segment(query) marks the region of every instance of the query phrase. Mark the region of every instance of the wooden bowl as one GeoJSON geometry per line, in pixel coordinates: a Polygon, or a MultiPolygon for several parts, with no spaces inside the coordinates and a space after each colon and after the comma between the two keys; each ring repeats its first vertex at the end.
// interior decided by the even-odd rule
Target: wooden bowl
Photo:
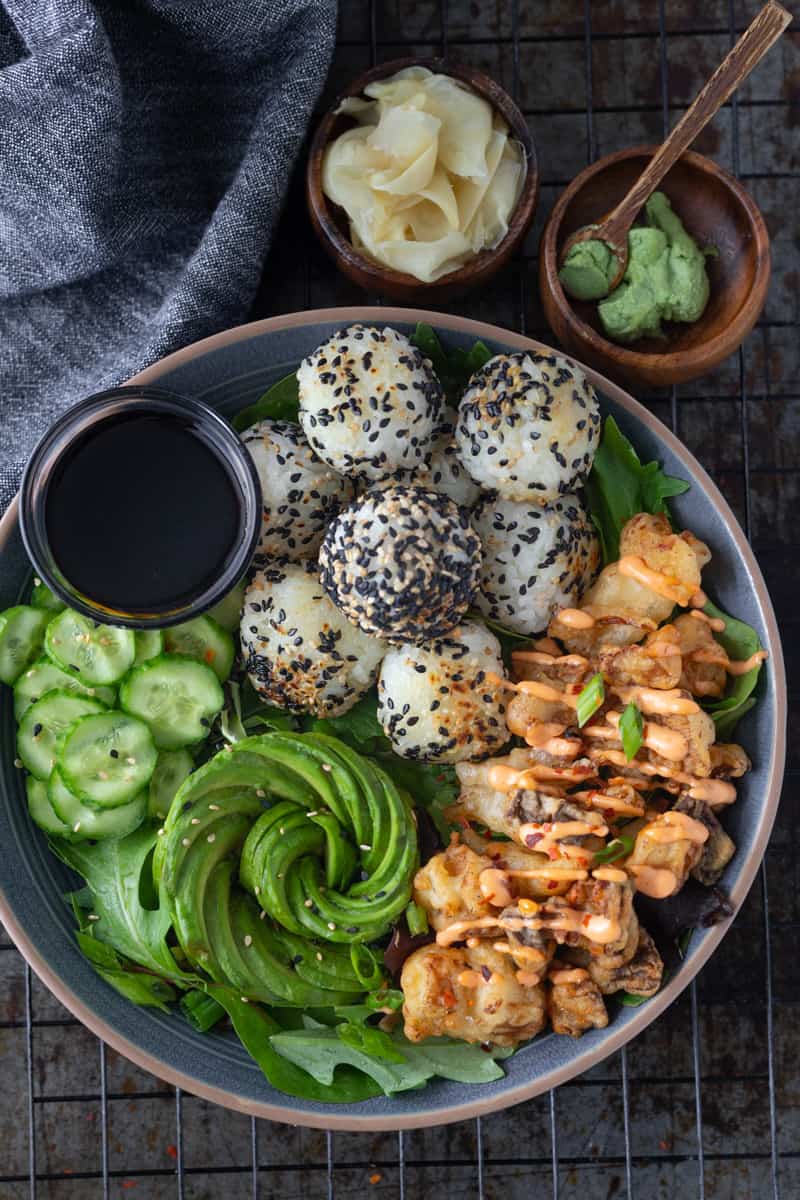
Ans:
{"type": "Polygon", "coordinates": [[[382,294],[397,300],[430,304],[447,301],[485,282],[507,263],[526,235],[535,214],[539,191],[539,178],[535,148],[525,118],[509,95],[491,78],[473,67],[438,58],[404,58],[381,64],[357,77],[337,98],[336,102],[317,127],[311,144],[306,176],[307,203],[312,224],[324,248],[342,272],[352,281],[369,292],[382,294]],[[413,276],[378,264],[355,249],[350,240],[348,219],[345,212],[326,198],[322,188],[322,163],[324,152],[329,142],[355,123],[353,118],[335,112],[344,97],[361,96],[366,85],[412,66],[423,66],[434,72],[449,75],[467,85],[501,114],[513,135],[523,146],[527,163],[526,175],[517,205],[511,216],[507,234],[495,248],[481,252],[462,267],[431,283],[426,283],[413,276]]]}
{"type": "Polygon", "coordinates": [[[638,146],[606,156],[583,170],[557,200],[543,232],[540,247],[539,276],[541,298],[548,323],[565,349],[611,377],[632,384],[660,387],[688,381],[707,373],[737,349],[756,322],[764,306],[770,277],[769,236],[760,210],[740,183],[712,160],[688,151],[666,175],[661,188],[700,247],[715,247],[717,254],[707,259],[711,298],[701,319],[691,324],[668,324],[665,339],[646,338],[625,346],[605,338],[595,303],[575,301],[565,294],[557,275],[560,250],[569,235],[608,212],[621,199],[656,150],[655,146],[638,146]]]}

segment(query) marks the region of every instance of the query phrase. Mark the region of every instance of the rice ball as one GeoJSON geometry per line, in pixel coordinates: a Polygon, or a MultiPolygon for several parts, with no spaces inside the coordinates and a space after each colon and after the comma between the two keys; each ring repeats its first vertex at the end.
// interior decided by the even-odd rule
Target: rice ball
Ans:
{"type": "Polygon", "coordinates": [[[429,360],[401,334],[393,329],[354,325],[333,335],[301,363],[297,373],[300,396],[300,421],[314,451],[334,469],[363,480],[379,480],[399,470],[413,470],[424,463],[441,420],[444,392],[429,360]]]}
{"type": "Polygon", "coordinates": [[[473,760],[500,750],[509,739],[505,716],[504,690],[495,677],[505,678],[499,641],[485,626],[472,622],[464,622],[444,637],[417,645],[408,644],[390,648],[382,663],[378,687],[379,703],[378,716],[395,752],[403,757],[445,763],[473,760]]]}
{"type": "Polygon", "coordinates": [[[460,459],[454,437],[454,421],[444,424],[440,433],[433,443],[428,461],[415,474],[413,483],[447,495],[458,505],[465,508],[471,508],[480,497],[480,489],[468,473],[460,459]]]}
{"type": "Polygon", "coordinates": [[[327,526],[340,509],[352,496],[352,483],[316,456],[307,441],[300,425],[293,422],[263,420],[242,433],[242,441],[254,463],[260,480],[262,495],[262,522],[260,538],[256,551],[257,556],[297,559],[315,556],[327,526]]]}
{"type": "Polygon", "coordinates": [[[439,636],[456,626],[469,606],[477,587],[481,556],[480,543],[464,510],[443,494],[401,483],[365,492],[330,524],[319,552],[320,578],[329,597],[347,618],[364,631],[392,642],[417,641],[439,636]]]}
{"type": "Polygon", "coordinates": [[[564,495],[545,509],[532,502],[523,503],[488,496],[478,504],[471,518],[483,545],[480,585],[474,604],[484,615],[522,634],[532,635],[545,629],[556,608],[572,606],[589,586],[600,565],[600,546],[590,519],[577,495],[564,495]]]}
{"type": "Polygon", "coordinates": [[[600,416],[595,392],[578,366],[555,354],[527,351],[496,356],[473,375],[460,403],[455,437],[460,457],[473,479],[484,489],[498,492],[504,499],[545,504],[573,491],[589,474],[600,433],[600,416]]]}
{"type": "Polygon", "coordinates": [[[243,662],[253,687],[265,701],[296,712],[308,712],[320,717],[338,716],[353,706],[373,685],[387,645],[352,626],[329,600],[319,581],[316,566],[309,562],[282,561],[272,561],[257,571],[244,596],[240,630],[243,662]]]}

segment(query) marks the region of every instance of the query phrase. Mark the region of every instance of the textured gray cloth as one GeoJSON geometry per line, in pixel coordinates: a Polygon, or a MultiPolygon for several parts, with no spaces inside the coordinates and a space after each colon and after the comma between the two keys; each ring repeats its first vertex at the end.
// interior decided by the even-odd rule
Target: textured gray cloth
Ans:
{"type": "Polygon", "coordinates": [[[83,396],[115,384],[176,348],[247,318],[296,155],[328,69],[335,34],[336,0],[0,0],[0,511],[8,504],[32,445],[57,414],[83,396]]]}

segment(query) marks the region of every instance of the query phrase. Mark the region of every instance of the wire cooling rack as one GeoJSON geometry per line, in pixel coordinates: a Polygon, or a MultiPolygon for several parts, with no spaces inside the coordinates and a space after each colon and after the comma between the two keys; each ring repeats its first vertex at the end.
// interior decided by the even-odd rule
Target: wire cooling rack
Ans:
{"type": "MultiPolygon", "coordinates": [[[[265,1200],[444,1197],[571,1200],[632,1199],[787,1200],[800,1194],[800,1046],[795,790],[800,774],[800,757],[790,736],[789,770],[780,816],[760,877],[716,956],[677,1003],[628,1048],[557,1092],[474,1122],[397,1134],[334,1135],[248,1119],[168,1087],[106,1048],[67,1014],[31,974],[0,928],[0,1200],[98,1200],[125,1195],[142,1200],[265,1200]]],[[[758,7],[732,0],[448,0],[341,0],[339,40],[327,94],[371,63],[411,53],[443,53],[484,67],[512,92],[531,122],[543,178],[539,218],[525,251],[498,281],[459,305],[459,311],[551,340],[539,307],[534,263],[541,224],[560,189],[593,157],[636,142],[660,140],[758,7]]],[[[706,379],[643,398],[695,452],[723,489],[758,552],[786,635],[797,628],[798,539],[795,530],[800,492],[800,241],[797,215],[800,172],[800,38],[797,23],[696,145],[745,180],[770,225],[774,259],[773,284],[764,317],[742,350],[706,379]]],[[[297,183],[253,316],[364,300],[320,255],[303,214],[301,186],[297,183]]],[[[789,679],[798,658],[787,635],[789,679]]]]}

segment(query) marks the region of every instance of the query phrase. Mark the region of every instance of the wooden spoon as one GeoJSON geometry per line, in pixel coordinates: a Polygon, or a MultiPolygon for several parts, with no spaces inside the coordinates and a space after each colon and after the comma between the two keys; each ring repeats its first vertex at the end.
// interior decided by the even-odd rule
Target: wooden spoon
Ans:
{"type": "Polygon", "coordinates": [[[600,240],[607,244],[617,261],[617,270],[609,289],[613,290],[621,281],[628,264],[628,232],[644,204],[676,161],[689,147],[699,133],[746,78],[783,33],[792,20],[792,15],[775,0],[768,1],[733,47],[619,204],[596,224],[581,228],[566,241],[559,259],[561,264],[575,244],[590,240],[600,240]]]}

